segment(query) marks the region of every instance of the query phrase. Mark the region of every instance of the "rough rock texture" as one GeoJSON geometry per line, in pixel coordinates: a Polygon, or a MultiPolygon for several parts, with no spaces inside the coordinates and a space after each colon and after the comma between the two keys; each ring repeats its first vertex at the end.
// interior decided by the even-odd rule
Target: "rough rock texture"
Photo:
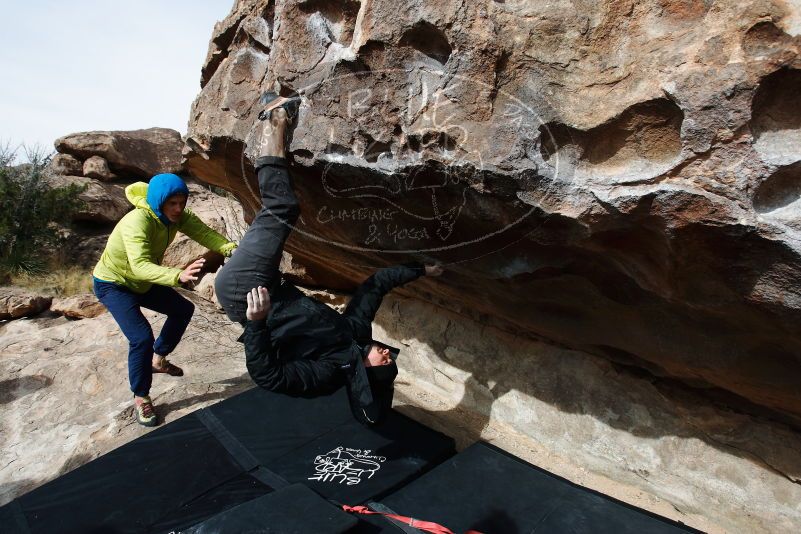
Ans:
{"type": "Polygon", "coordinates": [[[241,0],[215,28],[202,77],[203,90],[191,109],[188,166],[197,177],[235,192],[251,214],[258,203],[252,165],[242,152],[258,133],[256,100],[263,89],[303,93],[301,116],[291,139],[295,181],[304,214],[286,248],[316,283],[348,289],[374,266],[415,258],[442,261],[450,271],[436,284],[415,285],[410,292],[469,317],[524,336],[557,342],[660,377],[667,376],[765,408],[801,427],[801,233],[799,61],[799,10],[796,3],[774,0],[711,3],[674,0],[575,2],[284,1],[241,0]]]}
{"type": "Polygon", "coordinates": [[[2,287],[0,290],[0,320],[17,319],[17,318],[34,316],[48,309],[53,297],[30,293],[30,292],[11,287],[2,287]]]}
{"type": "Polygon", "coordinates": [[[396,398],[401,411],[455,437],[459,448],[482,438],[570,480],[708,532],[798,532],[801,526],[801,435],[786,426],[741,413],[720,403],[710,403],[692,390],[663,379],[644,380],[641,375],[600,357],[536,341],[527,341],[412,299],[392,297],[386,299],[376,320],[375,337],[402,348],[396,398]]]}
{"type": "Polygon", "coordinates": [[[98,131],[74,133],[55,140],[55,148],[59,153],[71,155],[83,161],[94,156],[99,156],[105,159],[113,172],[120,175],[148,179],[157,173],[181,173],[183,169],[181,162],[181,154],[183,143],[179,132],[165,128],[151,128],[142,130],[122,131],[98,131]]]}
{"type": "Polygon", "coordinates": [[[101,223],[112,223],[118,221],[133,207],[125,195],[125,186],[121,184],[104,183],[91,178],[78,176],[54,176],[49,179],[49,183],[54,187],[65,187],[72,185],[84,186],[87,188],[77,197],[85,203],[80,209],[73,214],[73,219],[77,221],[91,221],[101,223]]]}
{"type": "MultiPolygon", "coordinates": [[[[135,422],[127,376],[127,342],[109,313],[95,318],[73,321],[47,313],[34,319],[0,323],[0,440],[0,505],[149,431],[135,422]]],[[[242,329],[200,299],[188,294],[196,304],[195,315],[184,338],[170,358],[185,370],[184,378],[155,375],[151,392],[159,415],[169,423],[187,413],[233,395],[252,386],[245,367],[240,344],[235,341],[242,329]]],[[[164,321],[164,316],[145,310],[144,314],[158,332],[164,321]]]]}
{"type": "Polygon", "coordinates": [[[78,231],[71,230],[66,233],[65,246],[66,250],[69,250],[69,259],[72,263],[86,267],[88,269],[92,269],[101,256],[104,249],[107,243],[108,238],[112,229],[107,226],[103,226],[99,228],[87,228],[83,227],[78,231]]]}
{"type": "Polygon", "coordinates": [[[105,159],[99,156],[91,156],[83,162],[82,172],[84,176],[101,180],[106,181],[114,180],[116,177],[110,170],[108,163],[105,159]]]}
{"type": "Polygon", "coordinates": [[[56,314],[73,319],[84,319],[97,317],[107,311],[105,307],[101,304],[93,294],[85,294],[75,295],[68,297],[58,297],[54,298],[50,306],[50,311],[56,314]]]}
{"type": "Polygon", "coordinates": [[[58,175],[81,175],[83,171],[83,165],[80,160],[68,154],[55,154],[50,161],[49,168],[52,173],[58,175]]]}

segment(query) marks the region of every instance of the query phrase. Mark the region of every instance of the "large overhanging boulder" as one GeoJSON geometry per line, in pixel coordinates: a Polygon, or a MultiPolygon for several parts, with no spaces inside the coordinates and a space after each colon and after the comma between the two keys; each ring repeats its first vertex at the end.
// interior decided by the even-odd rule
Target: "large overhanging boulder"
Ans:
{"type": "Polygon", "coordinates": [[[347,290],[376,266],[413,259],[444,262],[449,271],[441,280],[418,282],[407,291],[475,319],[527,336],[544,338],[700,387],[721,389],[801,423],[801,137],[800,13],[789,2],[758,0],[713,3],[676,0],[577,2],[286,1],[241,0],[215,30],[202,74],[203,88],[192,109],[186,155],[192,174],[235,193],[252,216],[259,203],[252,164],[261,91],[302,92],[304,103],[290,143],[296,187],[304,213],[286,248],[317,283],[347,290]]]}

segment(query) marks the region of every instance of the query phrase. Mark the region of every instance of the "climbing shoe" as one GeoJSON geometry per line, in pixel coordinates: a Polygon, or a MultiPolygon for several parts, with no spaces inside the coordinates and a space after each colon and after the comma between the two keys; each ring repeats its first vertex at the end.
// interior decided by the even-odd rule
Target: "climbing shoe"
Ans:
{"type": "Polygon", "coordinates": [[[153,427],[158,425],[157,417],[151,400],[149,396],[143,397],[135,397],[135,410],[137,422],[142,425],[148,427],[153,427]]]}
{"type": "Polygon", "coordinates": [[[297,115],[301,100],[299,94],[295,93],[286,97],[280,96],[273,92],[264,92],[259,99],[259,105],[265,106],[258,115],[258,119],[263,121],[270,119],[274,109],[281,107],[286,110],[288,120],[293,123],[297,115]]]}

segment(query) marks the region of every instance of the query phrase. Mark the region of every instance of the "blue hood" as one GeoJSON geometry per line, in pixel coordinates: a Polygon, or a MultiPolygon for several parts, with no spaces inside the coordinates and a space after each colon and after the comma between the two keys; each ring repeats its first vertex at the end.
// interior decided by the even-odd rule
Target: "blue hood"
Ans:
{"type": "Polygon", "coordinates": [[[171,224],[169,220],[161,211],[161,207],[166,200],[171,196],[176,194],[189,195],[189,189],[180,177],[174,174],[159,174],[152,177],[148,185],[147,196],[147,201],[149,206],[161,221],[167,226],[171,224]]]}

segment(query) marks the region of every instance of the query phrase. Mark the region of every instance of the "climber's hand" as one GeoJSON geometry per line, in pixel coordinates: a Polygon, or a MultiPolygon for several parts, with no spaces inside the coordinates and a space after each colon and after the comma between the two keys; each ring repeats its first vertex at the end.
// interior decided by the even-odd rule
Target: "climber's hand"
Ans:
{"type": "Polygon", "coordinates": [[[251,321],[257,321],[264,320],[269,313],[271,306],[271,302],[268,290],[260,285],[258,288],[253,288],[247,295],[247,303],[246,318],[251,321]]]}
{"type": "Polygon", "coordinates": [[[425,267],[425,274],[428,276],[439,276],[443,274],[444,270],[441,265],[426,264],[425,267]]]}

